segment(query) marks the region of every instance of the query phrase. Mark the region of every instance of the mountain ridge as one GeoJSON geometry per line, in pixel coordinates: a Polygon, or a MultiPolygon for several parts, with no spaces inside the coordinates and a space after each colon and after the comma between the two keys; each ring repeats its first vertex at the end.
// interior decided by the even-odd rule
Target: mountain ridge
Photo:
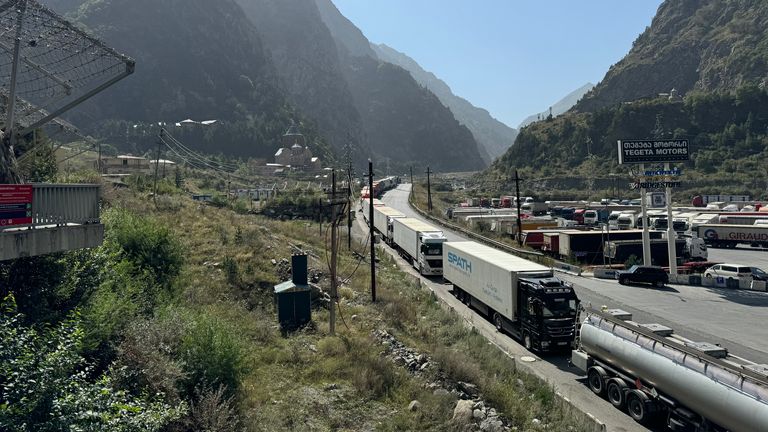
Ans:
{"type": "MultiPolygon", "coordinates": [[[[596,85],[592,83],[588,83],[569,93],[551,106],[552,108],[552,115],[557,116],[566,112],[572,108],[581,98],[596,85]]],[[[531,115],[523,120],[518,127],[520,129],[538,120],[544,120],[550,113],[549,109],[539,113],[531,115]]]]}
{"type": "Polygon", "coordinates": [[[450,87],[433,73],[424,69],[413,59],[407,55],[385,44],[371,44],[372,48],[380,59],[397,65],[410,72],[416,81],[430,90],[439,98],[441,102],[453,112],[459,122],[468,128],[480,145],[480,149],[485,161],[489,163],[502,154],[513,143],[518,131],[491,116],[489,112],[454,94],[450,87]]]}

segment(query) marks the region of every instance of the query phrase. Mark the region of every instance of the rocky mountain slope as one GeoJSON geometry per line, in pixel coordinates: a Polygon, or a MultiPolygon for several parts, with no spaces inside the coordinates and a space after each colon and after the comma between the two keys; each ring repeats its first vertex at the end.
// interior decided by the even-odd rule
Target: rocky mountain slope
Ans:
{"type": "MultiPolygon", "coordinates": [[[[553,116],[557,116],[566,112],[572,108],[584,95],[592,89],[595,85],[591,83],[588,83],[573,91],[551,106],[551,113],[553,116]]],[[[525,119],[520,123],[519,128],[522,128],[538,120],[546,119],[550,113],[549,109],[530,116],[525,119]]]]}
{"type": "Polygon", "coordinates": [[[480,146],[481,153],[486,162],[490,162],[505,152],[513,143],[518,131],[492,117],[487,110],[474,106],[468,101],[454,94],[447,84],[432,73],[423,69],[417,62],[408,56],[384,44],[372,44],[371,46],[380,59],[399,66],[409,71],[417,82],[435,94],[443,104],[450,108],[458,121],[469,129],[480,146]]]}
{"type": "Polygon", "coordinates": [[[340,160],[347,144],[353,145],[353,160],[359,166],[370,157],[377,161],[390,160],[394,168],[418,163],[439,170],[473,170],[484,166],[474,138],[430,92],[422,88],[401,68],[380,62],[362,33],[341,15],[329,0],[155,0],[46,0],[48,5],[80,22],[115,48],[136,58],[138,72],[71,115],[73,122],[108,137],[125,135],[125,122],[177,122],[186,118],[222,120],[212,131],[200,133],[194,147],[213,152],[270,159],[278,146],[277,140],[293,118],[300,121],[312,147],[325,157],[340,160]]]}
{"type": "Polygon", "coordinates": [[[453,113],[428,89],[421,86],[410,73],[401,67],[382,60],[374,52],[368,40],[350,21],[343,17],[330,0],[314,0],[322,19],[336,42],[340,64],[358,109],[371,151],[375,155],[403,165],[412,164],[446,170],[469,170],[481,168],[485,165],[477,142],[470,131],[457,120],[453,113]]]}
{"type": "Polygon", "coordinates": [[[768,63],[768,34],[765,30],[768,23],[768,3],[763,0],[668,0],[661,5],[651,25],[637,39],[626,57],[611,67],[603,80],[575,108],[579,111],[589,111],[619,103],[657,95],[675,88],[682,96],[693,90],[709,92],[718,91],[729,91],[746,84],[765,85],[768,80],[766,70],[768,63]]]}
{"type": "MultiPolygon", "coordinates": [[[[155,129],[145,136],[125,138],[129,133],[126,123],[147,125],[162,122],[170,124],[189,118],[197,120],[217,119],[221,125],[199,134],[189,145],[210,153],[222,153],[237,156],[270,157],[278,145],[279,136],[294,115],[283,93],[272,61],[252,23],[244,17],[241,8],[231,0],[91,0],[67,14],[113,47],[134,58],[137,64],[135,73],[68,114],[74,124],[124,147],[130,142],[132,146],[124,150],[144,150],[149,146],[154,147],[155,129]]],[[[69,2],[68,7],[78,7],[75,3],[69,2]]]]}

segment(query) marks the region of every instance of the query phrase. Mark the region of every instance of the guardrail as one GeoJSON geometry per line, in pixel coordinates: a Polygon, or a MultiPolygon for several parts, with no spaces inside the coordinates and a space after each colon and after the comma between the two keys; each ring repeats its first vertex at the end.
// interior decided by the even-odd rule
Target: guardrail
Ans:
{"type": "Polygon", "coordinates": [[[58,225],[71,223],[76,224],[92,224],[100,222],[100,211],[99,207],[100,191],[100,186],[92,184],[33,184],[32,215],[33,221],[32,226],[47,225],[58,225]]]}
{"type": "Polygon", "coordinates": [[[580,275],[582,271],[580,267],[575,266],[555,260],[540,252],[517,248],[481,235],[458,225],[450,223],[440,218],[435,217],[422,209],[413,201],[413,187],[409,195],[409,203],[414,210],[422,216],[438,224],[455,231],[462,233],[468,237],[488,245],[525,258],[534,260],[541,263],[552,266],[554,269],[571,274],[580,275]]]}

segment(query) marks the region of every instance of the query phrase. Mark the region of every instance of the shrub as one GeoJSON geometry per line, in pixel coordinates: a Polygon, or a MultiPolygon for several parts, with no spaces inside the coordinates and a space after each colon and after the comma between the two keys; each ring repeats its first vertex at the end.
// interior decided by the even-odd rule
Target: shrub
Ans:
{"type": "Polygon", "coordinates": [[[175,407],[155,401],[144,395],[137,397],[117,388],[114,384],[111,369],[94,380],[89,377],[92,369],[80,355],[79,350],[82,343],[83,333],[78,317],[74,314],[52,329],[39,331],[21,324],[21,317],[17,314],[13,297],[8,296],[0,309],[0,408],[0,430],[9,431],[48,430],[52,431],[65,430],[94,431],[106,430],[122,432],[143,431],[157,431],[173,420],[180,417],[185,410],[182,404],[175,407]]]}
{"type": "Polygon", "coordinates": [[[237,285],[240,281],[240,275],[239,268],[237,262],[233,258],[229,257],[225,257],[222,264],[224,271],[226,275],[227,282],[231,285],[237,285]]]}
{"type": "Polygon", "coordinates": [[[183,261],[182,248],[169,228],[161,225],[157,221],[139,216],[127,210],[121,209],[107,211],[104,218],[108,227],[105,237],[105,247],[110,251],[135,263],[137,270],[149,270],[161,285],[166,286],[178,275],[183,261]]]}
{"type": "Polygon", "coordinates": [[[241,341],[241,334],[229,323],[214,314],[201,313],[193,319],[186,334],[182,337],[181,350],[181,355],[186,367],[188,377],[184,385],[189,396],[193,395],[196,388],[201,385],[212,388],[225,387],[227,398],[234,394],[238,387],[240,377],[246,372],[245,357],[245,348],[241,341]]]}

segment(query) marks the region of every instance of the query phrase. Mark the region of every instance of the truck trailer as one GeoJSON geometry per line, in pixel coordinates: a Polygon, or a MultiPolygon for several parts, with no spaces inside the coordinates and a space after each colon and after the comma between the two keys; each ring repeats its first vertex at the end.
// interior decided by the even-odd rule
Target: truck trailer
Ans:
{"type": "Polygon", "coordinates": [[[411,218],[392,218],[392,240],[400,255],[407,259],[422,275],[443,275],[443,245],[447,239],[441,230],[417,219],[411,218]]]}
{"type": "Polygon", "coordinates": [[[392,220],[396,218],[403,218],[406,216],[399,211],[389,207],[383,206],[374,207],[374,229],[379,232],[387,244],[392,244],[392,220]]]}
{"type": "Polygon", "coordinates": [[[587,375],[587,384],[595,394],[606,397],[615,407],[626,410],[634,420],[645,425],[663,422],[670,430],[696,432],[747,432],[768,430],[768,365],[761,365],[730,355],[725,348],[704,342],[695,342],[674,334],[673,329],[657,324],[639,324],[631,321],[631,314],[618,310],[595,311],[590,310],[581,324],[578,349],[572,352],[571,363],[587,375]]]}
{"type": "MultiPolygon", "coordinates": [[[[696,237],[681,235],[676,240],[676,255],[678,260],[678,264],[691,261],[706,261],[708,258],[708,251],[706,245],[702,239],[696,237]]],[[[624,263],[633,255],[638,259],[642,259],[643,253],[642,240],[611,240],[610,242],[606,242],[603,249],[605,257],[610,259],[617,263],[624,263]]],[[[668,241],[665,239],[652,239],[650,243],[652,263],[647,265],[669,266],[668,245],[668,241]]]]}
{"type": "Polygon", "coordinates": [[[721,224],[703,224],[696,227],[698,236],[704,240],[708,246],[719,248],[734,248],[740,244],[749,245],[753,247],[759,247],[768,248],[768,226],[762,225],[743,225],[721,224]]]}
{"type": "MultiPolygon", "coordinates": [[[[603,256],[603,243],[610,240],[639,240],[642,236],[642,230],[596,231],[567,230],[560,233],[559,240],[559,252],[560,256],[567,260],[574,260],[588,264],[602,264],[603,256]]],[[[658,239],[662,237],[662,231],[650,231],[648,236],[652,239],[658,239]]]]}
{"type": "Polygon", "coordinates": [[[575,337],[576,319],[579,301],[572,286],[554,277],[553,272],[550,268],[472,241],[445,243],[443,262],[444,278],[453,284],[453,294],[464,303],[472,306],[491,320],[499,331],[505,331],[522,342],[528,350],[549,351],[572,348],[575,337]]]}

